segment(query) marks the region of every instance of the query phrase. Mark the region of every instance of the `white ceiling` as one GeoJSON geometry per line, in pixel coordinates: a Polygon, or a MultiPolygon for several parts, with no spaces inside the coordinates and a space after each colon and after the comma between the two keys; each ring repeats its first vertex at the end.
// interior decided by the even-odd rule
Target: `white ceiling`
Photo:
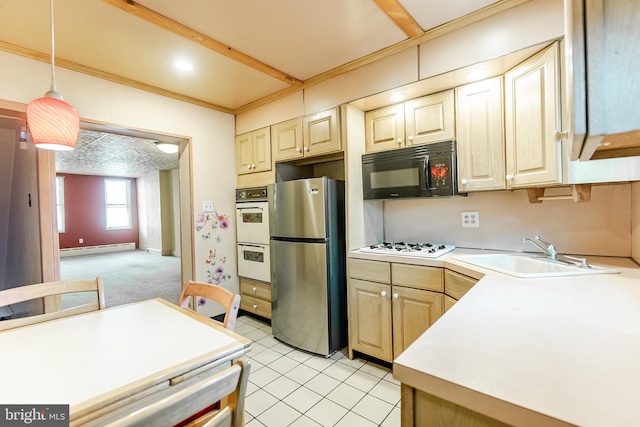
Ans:
{"type": "MultiPolygon", "coordinates": [[[[139,0],[55,0],[55,27],[56,65],[181,99],[234,114],[266,97],[293,90],[312,78],[316,80],[325,73],[414,38],[418,38],[425,32],[495,3],[520,4],[518,0],[334,0],[311,1],[291,0],[139,0]],[[411,15],[395,14],[418,23],[418,33],[411,36],[387,14],[399,4],[411,15]],[[194,37],[227,47],[224,55],[174,32],[178,26],[194,37]],[[149,8],[153,23],[121,8],[149,8]],[[174,65],[179,58],[193,63],[193,71],[180,71],[174,65]],[[229,54],[243,56],[241,61],[230,58],[229,54]],[[262,63],[258,67],[249,65],[257,62],[262,63]]],[[[0,49],[46,61],[51,53],[49,0],[0,0],[0,49]]],[[[76,151],[59,157],[59,167],[73,173],[88,173],[100,150],[84,155],[82,150],[94,150],[103,143],[113,143],[112,137],[83,132],[76,151]],[[73,158],[81,163],[71,167],[73,158]]],[[[121,158],[132,167],[136,164],[146,165],[155,155],[150,141],[144,141],[148,152],[121,158]]],[[[112,158],[115,170],[126,170],[127,165],[117,165],[112,158]]],[[[130,173],[137,177],[146,167],[130,173]]],[[[64,96],[64,87],[57,87],[64,96]]]]}

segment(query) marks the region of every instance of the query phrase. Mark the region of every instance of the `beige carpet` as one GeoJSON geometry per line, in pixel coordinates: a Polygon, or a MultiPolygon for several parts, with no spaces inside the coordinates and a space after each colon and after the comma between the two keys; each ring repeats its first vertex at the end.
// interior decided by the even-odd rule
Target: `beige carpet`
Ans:
{"type": "MultiPolygon", "coordinates": [[[[173,303],[177,303],[181,288],[180,258],[169,256],[152,255],[142,250],[129,251],[61,258],[61,280],[68,280],[101,276],[103,280],[106,306],[111,307],[158,297],[165,299],[173,303]]],[[[63,309],[95,300],[95,298],[85,293],[63,295],[62,302],[63,309]]]]}

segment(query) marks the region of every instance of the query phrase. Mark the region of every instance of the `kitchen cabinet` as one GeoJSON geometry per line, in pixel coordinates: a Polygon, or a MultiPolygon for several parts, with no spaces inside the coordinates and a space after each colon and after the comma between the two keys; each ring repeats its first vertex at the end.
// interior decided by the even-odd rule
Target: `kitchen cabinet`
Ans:
{"type": "Polygon", "coordinates": [[[239,277],[240,283],[241,309],[268,319],[271,319],[271,288],[269,283],[262,282],[247,278],[239,277]]]}
{"type": "Polygon", "coordinates": [[[327,154],[341,151],[342,149],[340,134],[340,124],[338,108],[333,108],[328,110],[304,116],[302,119],[303,128],[302,133],[303,143],[302,152],[299,157],[306,157],[327,154]]]}
{"type": "Polygon", "coordinates": [[[271,170],[271,135],[269,126],[261,129],[239,135],[235,137],[236,151],[236,170],[238,175],[266,171],[271,170]]]}
{"type": "Polygon", "coordinates": [[[505,173],[505,149],[504,136],[503,77],[498,77],[455,88],[456,102],[456,130],[458,154],[458,185],[459,191],[464,192],[487,190],[498,190],[506,188],[505,173]]]}
{"type": "Polygon", "coordinates": [[[444,310],[445,312],[450,308],[467,292],[477,283],[478,279],[473,278],[448,269],[444,269],[444,310]]]}
{"type": "Polygon", "coordinates": [[[304,154],[303,150],[302,129],[302,118],[296,118],[276,124],[271,126],[271,137],[274,161],[277,162],[297,159],[302,158],[304,154]]]}
{"type": "Polygon", "coordinates": [[[505,128],[506,158],[506,178],[508,188],[520,188],[558,184],[562,182],[562,143],[556,139],[556,132],[560,130],[559,53],[559,41],[555,43],[505,73],[505,128]]]}
{"type": "Polygon", "coordinates": [[[367,112],[365,116],[365,148],[367,153],[455,139],[454,100],[454,91],[450,90],[419,98],[399,104],[367,112]]]}
{"type": "Polygon", "coordinates": [[[348,286],[349,300],[350,355],[354,350],[390,362],[406,348],[443,314],[443,274],[441,268],[428,267],[368,260],[350,259],[349,266],[349,282],[348,286]]]}
{"type": "Polygon", "coordinates": [[[640,15],[640,2],[632,0],[565,0],[565,35],[566,45],[565,65],[568,90],[566,94],[569,115],[565,129],[569,134],[571,160],[585,160],[602,158],[640,155],[640,87],[637,83],[637,75],[640,68],[640,27],[637,22],[640,15]]]}

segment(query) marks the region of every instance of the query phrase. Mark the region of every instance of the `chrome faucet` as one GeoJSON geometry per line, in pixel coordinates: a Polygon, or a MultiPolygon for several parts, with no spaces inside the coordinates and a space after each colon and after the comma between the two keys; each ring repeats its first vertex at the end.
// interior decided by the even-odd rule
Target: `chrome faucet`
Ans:
{"type": "Polygon", "coordinates": [[[523,237],[522,240],[523,243],[527,242],[531,242],[544,252],[548,257],[550,259],[554,261],[558,261],[557,257],[558,255],[557,251],[553,244],[544,241],[540,239],[540,238],[537,234],[534,238],[535,240],[523,237]]]}

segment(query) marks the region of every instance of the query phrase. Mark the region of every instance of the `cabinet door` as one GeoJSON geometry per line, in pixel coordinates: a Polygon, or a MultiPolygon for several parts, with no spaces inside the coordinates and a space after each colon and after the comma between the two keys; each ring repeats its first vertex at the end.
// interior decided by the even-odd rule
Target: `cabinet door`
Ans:
{"type": "Polygon", "coordinates": [[[506,189],[505,176],[503,109],[502,76],[456,88],[456,130],[458,153],[458,183],[460,192],[506,189]]]}
{"type": "Polygon", "coordinates": [[[450,296],[457,300],[458,300],[476,284],[478,280],[458,273],[450,270],[446,268],[444,272],[445,289],[445,293],[450,296]]]}
{"type": "Polygon", "coordinates": [[[454,101],[454,90],[447,91],[427,96],[410,101],[405,102],[405,122],[406,146],[424,144],[447,140],[455,139],[454,101]]]}
{"type": "Polygon", "coordinates": [[[405,129],[405,109],[404,104],[398,104],[365,113],[365,138],[366,144],[365,149],[367,153],[382,151],[397,148],[404,147],[405,129]]]}
{"type": "Polygon", "coordinates": [[[443,294],[434,292],[413,289],[402,287],[393,286],[393,304],[392,308],[393,314],[393,338],[394,358],[400,354],[443,314],[443,294]]]}
{"type": "Polygon", "coordinates": [[[238,175],[252,173],[253,171],[252,167],[253,161],[253,151],[252,132],[247,132],[249,133],[242,134],[235,137],[236,153],[236,170],[238,175]]]}
{"type": "Polygon", "coordinates": [[[561,151],[561,143],[556,141],[555,136],[559,122],[559,78],[558,65],[559,49],[557,41],[550,47],[528,59],[505,74],[505,109],[507,186],[513,188],[560,183],[562,178],[561,169],[562,164],[561,151]]]}
{"type": "Polygon", "coordinates": [[[253,151],[252,172],[258,172],[271,170],[271,141],[270,128],[266,127],[252,132],[252,147],[253,151]]]}
{"type": "Polygon", "coordinates": [[[301,118],[296,118],[271,126],[271,134],[274,162],[298,159],[303,157],[303,152],[302,129],[301,118]]]}
{"type": "Polygon", "coordinates": [[[359,351],[390,363],[393,359],[391,320],[391,286],[382,284],[353,279],[349,279],[349,327],[350,331],[349,338],[351,350],[359,351]]]}
{"type": "Polygon", "coordinates": [[[340,133],[337,107],[329,110],[303,117],[303,137],[304,145],[303,149],[305,157],[311,155],[317,155],[340,151],[341,149],[340,133]]]}

